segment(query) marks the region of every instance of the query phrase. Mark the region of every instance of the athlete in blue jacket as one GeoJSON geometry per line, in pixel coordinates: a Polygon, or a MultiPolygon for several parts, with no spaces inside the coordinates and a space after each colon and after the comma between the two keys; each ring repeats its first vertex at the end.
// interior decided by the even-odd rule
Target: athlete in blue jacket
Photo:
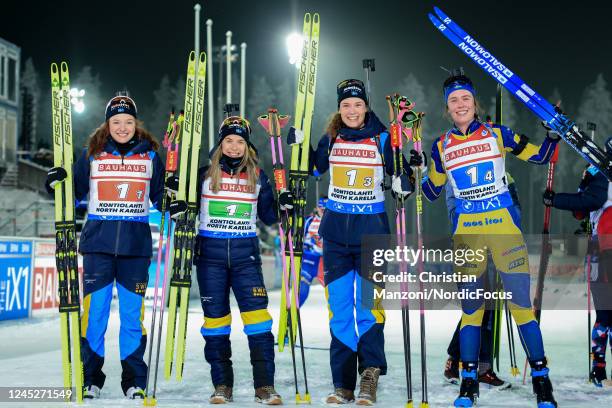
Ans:
{"type": "MultiPolygon", "coordinates": [[[[556,193],[550,190],[545,191],[543,197],[544,204],[559,209],[572,211],[576,219],[582,219],[588,216],[591,229],[591,233],[587,253],[590,257],[590,283],[593,301],[596,311],[596,318],[592,329],[591,344],[592,367],[590,374],[590,381],[597,387],[603,387],[603,383],[607,379],[606,366],[606,348],[609,340],[612,348],[612,212],[612,185],[600,171],[590,164],[585,171],[576,193],[556,193]]],[[[612,137],[605,144],[608,155],[612,150],[612,137]]]]}
{"type": "MultiPolygon", "coordinates": [[[[256,402],[271,405],[282,404],[281,396],[274,390],[274,339],[271,332],[272,318],[267,309],[268,299],[263,277],[256,227],[257,217],[267,226],[277,222],[277,205],[268,178],[258,165],[257,151],[249,141],[250,127],[249,122],[240,117],[229,117],[221,124],[215,148],[210,152],[211,166],[201,169],[198,182],[199,194],[199,232],[196,249],[197,253],[196,263],[201,302],[204,313],[204,323],[201,329],[205,342],[204,353],[206,361],[211,365],[211,376],[215,390],[208,401],[214,404],[230,402],[233,398],[234,378],[231,359],[230,333],[232,320],[229,299],[230,287],[239,306],[250,351],[256,402]]],[[[284,192],[279,195],[279,202],[282,210],[292,208],[291,193],[284,192]]],[[[186,204],[182,202],[176,206],[186,210],[186,204]]]]}
{"type": "Polygon", "coordinates": [[[304,220],[304,245],[301,270],[300,271],[301,276],[299,288],[299,303],[300,307],[304,304],[308,297],[312,280],[317,276],[321,262],[323,250],[323,243],[318,231],[320,223],[327,201],[327,197],[320,197],[317,203],[317,206],[311,215],[304,220]]]}
{"type": "MultiPolygon", "coordinates": [[[[331,175],[326,208],[318,231],[324,241],[323,256],[325,268],[324,276],[330,319],[331,344],[330,349],[330,360],[334,390],[327,398],[327,403],[347,403],[354,400],[357,372],[361,375],[360,390],[356,403],[371,404],[375,402],[378,377],[386,373],[387,365],[384,350],[384,339],[383,330],[385,319],[384,309],[377,303],[373,305],[373,284],[362,276],[360,262],[362,236],[368,234],[389,234],[390,230],[385,208],[384,179],[386,174],[393,175],[393,152],[386,128],[369,108],[364,85],[360,80],[350,79],[339,83],[337,87],[338,111],[330,122],[327,132],[320,140],[315,151],[311,152],[312,163],[321,174],[329,170],[331,175]],[[362,293],[369,294],[362,298],[362,293]]],[[[395,193],[407,197],[413,190],[412,172],[409,166],[422,164],[422,158],[414,150],[410,165],[405,162],[404,169],[405,173],[393,179],[392,188],[395,193]]],[[[291,127],[289,135],[289,143],[301,140],[301,132],[291,127]]]]}
{"type": "MultiPolygon", "coordinates": [[[[509,152],[524,161],[541,165],[549,161],[560,138],[558,134],[549,133],[540,146],[529,143],[527,137],[515,133],[505,126],[491,125],[480,121],[478,117],[478,106],[472,81],[460,71],[452,75],[444,82],[443,89],[447,112],[454,126],[436,140],[432,147],[430,165],[427,176],[422,182],[423,194],[431,201],[437,199],[445,185],[449,182],[456,200],[455,213],[453,220],[453,244],[455,249],[481,251],[488,250],[500,274],[505,291],[513,295],[508,304],[517,325],[531,368],[533,388],[539,408],[549,408],[556,407],[539,325],[532,310],[529,295],[530,282],[527,250],[520,226],[520,218],[509,191],[505,168],[505,157],[509,152]]],[[[484,275],[487,263],[485,258],[484,262],[455,265],[454,272],[475,277],[475,282],[460,283],[459,288],[470,293],[469,299],[462,300],[462,317],[460,335],[460,350],[463,366],[460,393],[454,404],[458,407],[472,407],[479,394],[478,362],[485,298],[478,295],[484,287],[484,275]]]]}
{"type": "MultiPolygon", "coordinates": [[[[110,312],[113,285],[116,281],[119,304],[120,326],[119,341],[122,372],[121,387],[128,398],[144,398],[147,370],[143,357],[146,345],[146,331],[142,323],[144,316],[144,297],[148,281],[148,269],[152,252],[152,242],[148,216],[151,201],[160,210],[162,199],[164,166],[156,151],[159,147],[153,136],[141,127],[137,119],[137,109],[133,100],[125,95],[111,98],[106,108],[105,122],[90,136],[88,147],[81,155],[74,166],[75,199],[79,201],[88,198],[88,216],[80,237],[79,250],[83,257],[84,284],[83,309],[81,320],[81,342],[84,372],[85,398],[98,398],[105,381],[105,375],[102,370],[104,362],[104,339],[110,312]]],[[[66,178],[66,171],[60,167],[49,170],[47,185],[52,187],[66,178]]]]}

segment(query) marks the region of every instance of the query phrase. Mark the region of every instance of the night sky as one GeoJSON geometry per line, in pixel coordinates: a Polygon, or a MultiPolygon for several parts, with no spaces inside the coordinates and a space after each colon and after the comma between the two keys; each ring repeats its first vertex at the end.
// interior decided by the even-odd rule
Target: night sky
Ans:
{"type": "MultiPolygon", "coordinates": [[[[361,59],[376,58],[377,70],[373,78],[373,88],[387,88],[411,71],[425,83],[440,84],[446,75],[437,67],[464,65],[479,87],[485,85],[493,92],[494,83],[439,33],[429,22],[427,14],[434,4],[438,5],[505,63],[543,95],[550,95],[554,87],[558,87],[565,98],[579,98],[583,89],[601,72],[608,81],[612,80],[612,35],[608,27],[612,6],[593,1],[582,1],[569,8],[559,7],[552,1],[511,2],[507,1],[361,1],[315,0],[241,1],[202,1],[202,47],[205,46],[205,19],[213,19],[213,40],[215,44],[225,43],[225,31],[232,30],[236,44],[247,41],[247,75],[267,73],[269,78],[290,74],[284,37],[293,30],[300,30],[304,11],[318,11],[321,15],[321,34],[320,75],[333,83],[348,77],[362,77],[361,59]]],[[[174,79],[183,74],[187,54],[193,45],[193,1],[52,1],[48,2],[3,0],[0,15],[0,36],[22,47],[22,60],[32,57],[42,80],[46,79],[47,66],[53,60],[66,59],[73,70],[89,64],[99,73],[104,87],[110,95],[125,86],[139,99],[149,97],[165,73],[174,79]]]]}
{"type": "MultiPolygon", "coordinates": [[[[468,75],[474,80],[481,102],[490,104],[496,83],[437,31],[426,16],[437,5],[504,63],[547,99],[556,87],[563,98],[563,108],[575,119],[583,91],[601,72],[610,87],[612,76],[612,37],[609,20],[612,10],[610,2],[584,0],[569,7],[559,7],[555,1],[491,1],[325,0],[216,0],[202,2],[202,47],[205,47],[205,20],[213,19],[213,41],[215,45],[225,44],[225,31],[233,31],[235,45],[247,41],[247,101],[255,76],[265,75],[272,87],[278,88],[295,74],[295,68],[289,66],[285,40],[290,31],[301,31],[304,12],[320,12],[321,30],[318,84],[313,137],[318,138],[335,106],[334,85],[345,78],[363,78],[362,58],[376,58],[376,71],[372,77],[374,110],[381,116],[384,95],[397,91],[411,92],[394,88],[411,72],[423,86],[436,94],[447,74],[438,67],[464,66],[468,75]]],[[[152,96],[166,74],[173,85],[185,72],[187,54],[193,47],[193,1],[27,1],[2,0],[0,7],[0,36],[21,46],[23,63],[32,56],[43,89],[48,86],[48,68],[51,61],[68,60],[72,74],[89,65],[100,76],[104,101],[126,86],[144,111],[156,119],[156,111],[165,112],[165,107],[155,107],[152,96]]],[[[522,204],[530,210],[523,231],[540,232],[542,207],[539,190],[543,188],[543,169],[536,166],[525,166],[517,160],[509,160],[509,169],[517,180],[522,204]]],[[[565,191],[574,191],[584,163],[567,149],[561,152],[560,180],[565,191]]],[[[430,105],[425,125],[426,141],[438,135],[449,124],[442,119],[443,102],[440,96],[439,111],[430,105]]],[[[539,140],[543,135],[535,116],[520,106],[521,121],[517,129],[539,140]]],[[[425,214],[425,225],[433,225],[447,220],[443,200],[438,200],[425,214]]],[[[567,217],[561,222],[554,222],[553,231],[573,231],[575,222],[558,211],[554,217],[567,217]]],[[[83,137],[102,120],[103,106],[99,106],[100,116],[79,133],[83,137]]],[[[157,118],[159,125],[149,123],[157,132],[164,127],[165,119],[157,118]]],[[[50,129],[50,118],[45,109],[46,123],[41,123],[40,129],[50,129]]],[[[268,107],[260,105],[261,112],[246,112],[250,120],[268,107]]],[[[605,118],[594,117],[596,123],[605,118]]]]}

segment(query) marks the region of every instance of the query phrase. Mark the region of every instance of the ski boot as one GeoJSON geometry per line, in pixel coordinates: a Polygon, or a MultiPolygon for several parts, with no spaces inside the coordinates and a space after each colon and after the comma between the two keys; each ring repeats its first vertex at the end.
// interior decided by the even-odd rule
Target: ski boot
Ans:
{"type": "Polygon", "coordinates": [[[100,393],[101,389],[98,386],[94,385],[90,385],[85,387],[84,386],[83,394],[83,398],[86,399],[97,399],[100,397],[100,393]]]}
{"type": "Polygon", "coordinates": [[[360,388],[359,393],[355,401],[356,405],[368,406],[373,405],[376,401],[376,397],[378,382],[381,370],[380,368],[373,367],[365,368],[361,374],[360,388]]]}
{"type": "Polygon", "coordinates": [[[462,378],[459,395],[454,402],[454,407],[473,407],[475,404],[479,396],[478,367],[478,362],[464,362],[461,374],[462,378]]]}
{"type": "Polygon", "coordinates": [[[145,395],[145,392],[140,387],[136,386],[132,386],[127,390],[125,396],[129,399],[144,399],[145,395]]]}
{"type": "Polygon", "coordinates": [[[276,391],[273,386],[262,386],[264,387],[259,387],[255,389],[255,402],[260,403],[266,405],[282,405],[282,400],[280,395],[276,391]]]}
{"type": "Polygon", "coordinates": [[[546,366],[547,362],[545,358],[541,360],[530,361],[533,391],[537,399],[537,408],[557,408],[557,403],[554,398],[552,385],[548,375],[549,370],[546,366]]]}
{"type": "Polygon", "coordinates": [[[209,403],[214,404],[224,404],[233,401],[233,391],[231,387],[224,385],[217,385],[214,392],[209,399],[209,403]]]}
{"type": "Polygon", "coordinates": [[[326,399],[326,404],[348,404],[354,402],[355,398],[354,395],[354,391],[342,388],[335,388],[334,392],[329,394],[326,399]]]}
{"type": "Polygon", "coordinates": [[[451,357],[449,357],[446,362],[445,366],[444,375],[445,381],[451,384],[455,384],[455,385],[459,384],[460,379],[459,376],[459,362],[451,357]]]}
{"type": "Polygon", "coordinates": [[[589,379],[595,386],[599,388],[603,387],[604,383],[607,378],[606,367],[606,362],[600,358],[595,357],[592,364],[592,369],[590,373],[589,379]]]}
{"type": "Polygon", "coordinates": [[[488,369],[488,370],[478,376],[478,380],[481,385],[484,385],[491,389],[502,390],[506,389],[511,388],[511,383],[507,381],[500,379],[492,369],[488,369]]]}

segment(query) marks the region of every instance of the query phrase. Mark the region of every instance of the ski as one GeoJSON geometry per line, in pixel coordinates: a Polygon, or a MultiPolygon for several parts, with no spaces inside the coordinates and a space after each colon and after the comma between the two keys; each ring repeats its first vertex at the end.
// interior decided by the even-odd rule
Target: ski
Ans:
{"type": "Polygon", "coordinates": [[[206,54],[202,51],[197,62],[195,52],[192,51],[189,56],[186,83],[184,118],[180,140],[181,147],[179,163],[179,188],[176,196],[176,200],[186,201],[188,208],[185,214],[181,215],[175,225],[172,273],[170,288],[168,317],[165,358],[165,379],[170,378],[174,357],[174,347],[176,338],[176,380],[181,381],[184,366],[185,344],[188,313],[189,293],[191,285],[191,278],[196,231],[196,219],[198,215],[197,202],[197,179],[203,120],[206,67],[206,54]],[[177,329],[177,313],[178,315],[178,333],[175,333],[177,329]]]}
{"type": "MultiPolygon", "coordinates": [[[[287,339],[292,351],[292,357],[295,352],[296,338],[299,337],[300,345],[304,344],[303,339],[299,306],[299,290],[301,266],[303,247],[304,218],[307,196],[307,185],[309,174],[309,164],[310,136],[315,98],[319,42],[320,18],[318,13],[306,13],[304,17],[303,30],[303,48],[297,85],[297,91],[294,120],[294,127],[302,131],[304,135],[303,142],[292,145],[288,182],[288,189],[294,197],[294,208],[289,220],[287,228],[291,230],[292,241],[285,242],[285,264],[289,266],[290,273],[288,283],[290,290],[290,299],[285,298],[285,302],[289,302],[289,310],[282,303],[280,309],[278,341],[280,351],[284,351],[285,339],[287,339]]],[[[309,404],[311,400],[308,388],[304,349],[300,346],[305,389],[304,395],[300,394],[296,382],[296,403],[300,404],[304,403],[309,404]]]]}
{"type": "MultiPolygon", "coordinates": [[[[167,194],[163,193],[159,237],[158,243],[156,273],[152,312],[147,370],[147,383],[146,381],[144,404],[146,406],[153,406],[157,405],[156,396],[158,369],[161,344],[161,335],[165,305],[167,282],[167,273],[169,264],[170,250],[170,241],[172,228],[167,210],[168,200],[167,194]],[[152,393],[149,395],[149,386],[151,378],[152,356],[154,346],[156,349],[155,365],[153,378],[152,393]],[[162,262],[162,253],[164,250],[164,241],[166,246],[163,261],[164,262],[163,273],[161,268],[162,262]],[[159,293],[159,286],[162,279],[161,295],[159,293]],[[158,327],[156,328],[157,314],[159,313],[158,327]],[[154,341],[157,333],[157,342],[154,341]],[[163,229],[167,227],[167,232],[163,229]]],[[[176,121],[174,110],[172,110],[164,137],[163,141],[163,145],[167,150],[164,180],[165,181],[176,173],[178,165],[178,148],[177,137],[180,132],[180,127],[184,119],[182,111],[176,121]]]]}
{"type": "MultiPolygon", "coordinates": [[[[68,66],[66,62],[61,62],[59,69],[56,63],[51,64],[52,129],[54,152],[54,167],[63,167],[68,175],[63,183],[59,183],[54,190],[56,241],[56,265],[58,276],[59,305],[62,351],[63,381],[65,390],[72,389],[74,378],[75,398],[76,402],[82,402],[84,379],[80,340],[81,336],[79,283],[77,253],[73,169],[73,155],[70,86],[68,66]]],[[[71,392],[66,399],[71,399],[71,392]]]]}
{"type": "Polygon", "coordinates": [[[488,51],[436,6],[434,10],[437,15],[429,14],[429,18],[435,27],[448,39],[491,76],[495,79],[542,120],[546,121],[549,126],[556,132],[560,134],[563,139],[587,161],[603,173],[612,182],[612,162],[603,149],[597,145],[587,137],[582,134],[576,123],[570,120],[559,108],[552,105],[543,98],[488,51]]]}

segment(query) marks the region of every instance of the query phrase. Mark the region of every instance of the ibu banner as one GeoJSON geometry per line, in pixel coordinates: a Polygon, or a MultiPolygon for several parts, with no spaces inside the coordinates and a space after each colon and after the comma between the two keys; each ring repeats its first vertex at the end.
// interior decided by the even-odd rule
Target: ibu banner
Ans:
{"type": "Polygon", "coordinates": [[[32,241],[6,240],[0,240],[0,320],[23,318],[29,317],[31,309],[30,289],[31,285],[32,259],[32,241]]]}

